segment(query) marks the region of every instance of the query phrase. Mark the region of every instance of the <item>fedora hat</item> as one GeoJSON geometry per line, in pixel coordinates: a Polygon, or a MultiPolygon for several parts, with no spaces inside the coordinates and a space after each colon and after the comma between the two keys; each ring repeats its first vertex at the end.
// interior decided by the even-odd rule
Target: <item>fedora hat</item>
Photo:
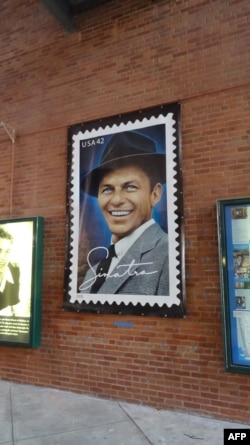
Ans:
{"type": "Polygon", "coordinates": [[[81,183],[81,189],[90,195],[97,196],[100,180],[109,171],[129,165],[133,166],[137,166],[145,170],[148,176],[155,170],[157,177],[157,182],[164,183],[166,182],[166,159],[165,154],[156,152],[156,145],[154,140],[140,133],[129,131],[118,133],[113,136],[112,137],[104,150],[99,166],[88,173],[83,179],[81,183]]]}

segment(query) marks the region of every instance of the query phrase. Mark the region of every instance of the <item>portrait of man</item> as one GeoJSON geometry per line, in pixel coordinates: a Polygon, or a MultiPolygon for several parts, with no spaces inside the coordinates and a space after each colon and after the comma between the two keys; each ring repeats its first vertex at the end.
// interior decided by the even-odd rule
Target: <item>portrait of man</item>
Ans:
{"type": "Polygon", "coordinates": [[[87,256],[88,270],[79,288],[79,293],[159,295],[169,295],[169,260],[168,235],[153,218],[152,214],[153,210],[162,199],[162,188],[166,180],[166,155],[157,151],[156,141],[139,131],[125,131],[112,136],[103,152],[99,165],[88,172],[81,182],[81,189],[83,193],[96,198],[106,224],[110,232],[110,245],[98,245],[89,251],[87,256]],[[102,255],[103,259],[95,263],[94,257],[97,252],[102,255]]]}
{"type": "Polygon", "coordinates": [[[5,220],[0,220],[0,344],[13,344],[28,345],[32,347],[36,347],[40,344],[41,314],[42,255],[43,217],[25,217],[5,220]]]}
{"type": "Polygon", "coordinates": [[[4,315],[15,316],[15,306],[19,303],[20,271],[19,266],[16,264],[11,262],[10,259],[13,241],[12,235],[4,228],[0,226],[0,315],[4,315]]]}
{"type": "Polygon", "coordinates": [[[63,308],[67,310],[148,315],[177,317],[185,315],[185,297],[183,207],[180,131],[180,104],[176,103],[109,117],[89,122],[82,122],[68,127],[67,214],[67,243],[66,247],[63,308]]]}

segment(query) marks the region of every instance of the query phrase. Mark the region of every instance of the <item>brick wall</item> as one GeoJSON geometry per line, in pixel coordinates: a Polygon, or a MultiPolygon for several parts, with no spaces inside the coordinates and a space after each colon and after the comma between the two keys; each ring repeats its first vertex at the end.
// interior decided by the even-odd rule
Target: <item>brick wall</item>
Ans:
{"type": "Polygon", "coordinates": [[[147,404],[162,408],[181,410],[249,423],[250,413],[250,376],[224,372],[224,367],[215,202],[220,198],[249,196],[250,157],[249,128],[250,102],[249,74],[250,70],[250,11],[249,0],[130,0],[123,2],[112,0],[104,6],[88,11],[77,18],[78,32],[68,34],[38,0],[1,0],[0,11],[1,119],[16,128],[18,137],[14,147],[4,132],[0,131],[0,218],[39,215],[45,216],[45,234],[42,345],[37,350],[0,346],[0,378],[23,383],[29,383],[147,404]],[[182,137],[186,251],[187,315],[186,319],[168,319],[62,312],[66,225],[66,161],[68,125],[178,100],[182,102],[182,137]],[[121,327],[116,321],[131,321],[130,328],[121,327]]]}

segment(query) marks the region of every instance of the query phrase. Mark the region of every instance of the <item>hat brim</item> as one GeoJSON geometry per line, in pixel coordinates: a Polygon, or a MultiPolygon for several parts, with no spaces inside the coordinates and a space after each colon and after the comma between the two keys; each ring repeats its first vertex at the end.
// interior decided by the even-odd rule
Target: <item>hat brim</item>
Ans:
{"type": "Polygon", "coordinates": [[[125,166],[135,166],[145,170],[145,165],[147,165],[147,171],[152,169],[156,171],[157,182],[164,184],[166,181],[166,158],[165,154],[157,153],[141,154],[131,155],[127,157],[117,158],[111,161],[102,163],[101,165],[94,169],[85,176],[81,182],[81,189],[86,193],[93,196],[97,196],[98,194],[99,184],[102,177],[107,173],[118,168],[121,168],[125,166]]]}

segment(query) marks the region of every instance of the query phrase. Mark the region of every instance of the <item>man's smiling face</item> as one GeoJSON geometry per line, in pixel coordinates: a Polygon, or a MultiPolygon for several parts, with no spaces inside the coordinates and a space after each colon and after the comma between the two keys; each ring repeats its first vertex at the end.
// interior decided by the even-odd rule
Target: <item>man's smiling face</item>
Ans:
{"type": "Polygon", "coordinates": [[[117,242],[118,240],[131,233],[137,228],[150,219],[153,206],[160,200],[162,192],[161,184],[157,183],[151,191],[150,181],[147,175],[141,168],[134,166],[129,166],[116,169],[103,176],[99,184],[98,197],[99,205],[108,224],[109,228],[113,235],[113,242],[117,242]]]}

